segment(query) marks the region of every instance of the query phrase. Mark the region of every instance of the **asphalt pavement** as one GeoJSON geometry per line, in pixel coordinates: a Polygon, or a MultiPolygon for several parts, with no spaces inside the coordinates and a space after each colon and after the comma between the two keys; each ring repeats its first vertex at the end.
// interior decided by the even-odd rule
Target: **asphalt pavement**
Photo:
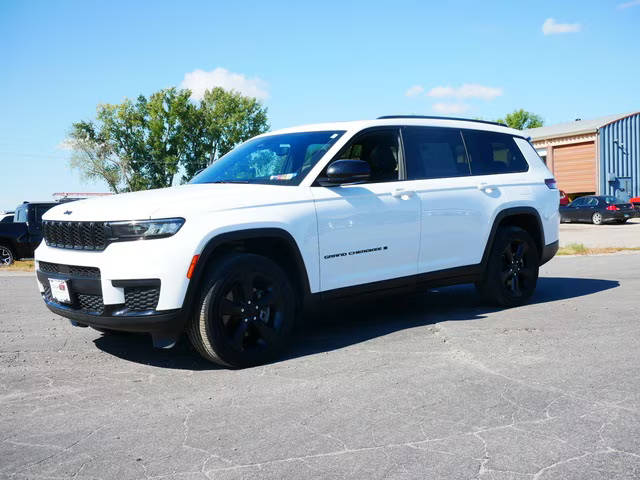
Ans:
{"type": "Polygon", "coordinates": [[[170,352],[153,350],[147,336],[104,336],[90,329],[74,328],[44,308],[32,275],[0,275],[0,478],[152,479],[265,479],[540,479],[639,479],[640,473],[640,335],[639,330],[640,254],[618,254],[605,256],[556,258],[543,268],[536,295],[529,306],[504,311],[483,307],[471,286],[450,287],[418,295],[335,304],[314,315],[299,332],[289,357],[271,365],[238,371],[222,369],[200,360],[184,342],[170,352]]]}
{"type": "Polygon", "coordinates": [[[640,218],[635,218],[624,224],[607,223],[600,225],[595,225],[587,223],[573,223],[560,225],[560,245],[565,246],[572,243],[582,244],[586,247],[591,248],[618,247],[628,248],[629,247],[640,247],[640,218]]]}

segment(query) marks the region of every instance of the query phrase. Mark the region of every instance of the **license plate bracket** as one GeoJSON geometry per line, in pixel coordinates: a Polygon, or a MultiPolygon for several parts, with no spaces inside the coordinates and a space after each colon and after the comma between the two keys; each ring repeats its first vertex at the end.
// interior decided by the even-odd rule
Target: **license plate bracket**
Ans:
{"type": "Polygon", "coordinates": [[[52,297],[59,302],[64,303],[70,304],[71,300],[69,291],[68,282],[65,280],[58,279],[54,279],[50,278],[49,281],[51,292],[52,297]]]}

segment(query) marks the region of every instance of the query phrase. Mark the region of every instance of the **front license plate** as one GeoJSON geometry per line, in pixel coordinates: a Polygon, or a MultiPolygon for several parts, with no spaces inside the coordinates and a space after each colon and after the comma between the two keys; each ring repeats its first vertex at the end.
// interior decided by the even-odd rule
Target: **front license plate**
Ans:
{"type": "Polygon", "coordinates": [[[69,291],[67,281],[63,280],[55,279],[49,279],[51,290],[52,297],[56,300],[63,303],[71,303],[69,291]]]}

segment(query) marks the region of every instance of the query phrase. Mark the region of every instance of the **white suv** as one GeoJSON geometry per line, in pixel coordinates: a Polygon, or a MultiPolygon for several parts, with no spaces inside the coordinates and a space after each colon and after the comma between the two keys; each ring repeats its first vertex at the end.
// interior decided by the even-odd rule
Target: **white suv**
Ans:
{"type": "Polygon", "coordinates": [[[197,350],[207,359],[228,366],[247,366],[269,361],[283,351],[301,306],[309,300],[375,291],[399,291],[472,282],[489,301],[508,307],[525,303],[535,290],[539,266],[552,258],[558,249],[559,195],[552,175],[522,133],[491,122],[433,117],[391,116],[374,120],[304,126],[267,133],[247,141],[205,169],[187,185],[80,201],[55,207],[44,214],[44,239],[35,254],[39,288],[49,309],[80,326],[90,326],[105,332],[120,330],[150,332],[156,347],[171,347],[184,330],[197,350]]]}

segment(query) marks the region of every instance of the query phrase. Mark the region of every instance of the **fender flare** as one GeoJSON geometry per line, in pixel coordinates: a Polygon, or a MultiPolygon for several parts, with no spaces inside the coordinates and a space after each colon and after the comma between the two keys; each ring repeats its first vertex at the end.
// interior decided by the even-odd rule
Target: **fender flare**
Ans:
{"type": "Polygon", "coordinates": [[[183,303],[183,312],[188,315],[198,292],[200,284],[206,271],[206,265],[213,254],[218,247],[228,242],[259,238],[276,238],[285,241],[293,253],[293,258],[298,276],[302,281],[302,289],[303,297],[308,297],[310,294],[310,286],[307,269],[297,243],[291,234],[285,230],[280,228],[254,228],[222,233],[211,238],[202,250],[187,289],[183,303]]]}
{"type": "Polygon", "coordinates": [[[539,238],[534,238],[540,248],[539,255],[542,258],[545,246],[544,231],[541,219],[537,210],[532,207],[511,207],[500,211],[495,218],[486,244],[481,263],[483,269],[486,269],[489,257],[498,228],[502,221],[509,217],[523,214],[533,216],[536,220],[539,232],[539,238]]]}

